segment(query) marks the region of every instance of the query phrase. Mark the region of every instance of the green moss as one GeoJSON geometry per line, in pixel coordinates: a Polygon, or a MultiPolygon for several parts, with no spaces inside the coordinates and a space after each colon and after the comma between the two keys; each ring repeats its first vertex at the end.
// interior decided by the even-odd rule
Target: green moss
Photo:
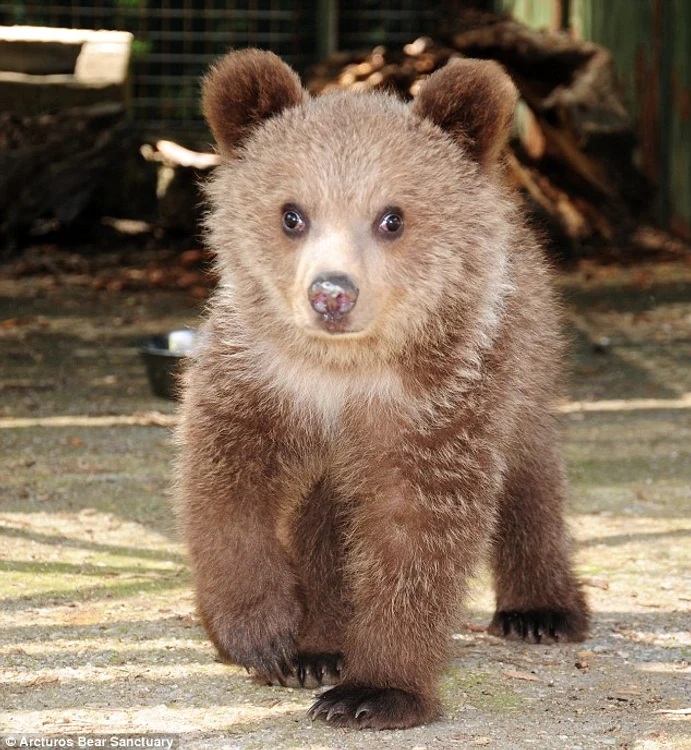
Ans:
{"type": "Polygon", "coordinates": [[[461,695],[470,705],[480,710],[503,713],[517,710],[522,704],[521,698],[506,681],[497,681],[496,675],[479,671],[466,670],[461,667],[451,667],[444,672],[440,685],[440,692],[444,703],[453,711],[453,706],[458,706],[461,695]]]}

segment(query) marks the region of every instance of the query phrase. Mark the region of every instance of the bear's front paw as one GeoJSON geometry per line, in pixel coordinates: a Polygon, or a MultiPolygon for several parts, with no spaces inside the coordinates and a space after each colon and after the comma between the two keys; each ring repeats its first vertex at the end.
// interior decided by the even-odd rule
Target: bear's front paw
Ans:
{"type": "Polygon", "coordinates": [[[222,661],[244,667],[265,681],[285,684],[288,677],[294,673],[293,662],[296,655],[296,637],[301,617],[301,610],[297,601],[287,600],[282,601],[275,597],[266,608],[246,608],[240,614],[235,607],[214,611],[202,601],[199,608],[202,621],[222,661]]]}
{"type": "Polygon", "coordinates": [[[265,647],[256,647],[246,656],[237,662],[249,671],[253,670],[261,681],[271,684],[278,683],[284,687],[288,685],[288,681],[295,673],[293,664],[294,660],[294,646],[295,640],[293,634],[286,633],[275,636],[265,647]]]}
{"type": "Polygon", "coordinates": [[[295,672],[293,664],[295,656],[295,640],[293,632],[276,634],[261,645],[256,642],[241,642],[244,640],[235,638],[233,643],[222,646],[217,645],[220,657],[225,662],[240,665],[249,671],[253,671],[260,680],[269,684],[276,683],[286,687],[288,681],[295,672]]]}
{"type": "Polygon", "coordinates": [[[288,687],[301,688],[314,688],[324,685],[336,685],[340,682],[343,658],[341,653],[322,653],[300,652],[292,660],[292,673],[285,675],[284,683],[278,683],[288,687]]]}
{"type": "Polygon", "coordinates": [[[296,653],[295,642],[296,630],[285,626],[281,628],[278,623],[264,622],[239,622],[232,625],[228,624],[221,628],[217,622],[215,628],[207,625],[207,629],[222,661],[241,666],[256,673],[259,678],[270,683],[274,681],[285,686],[288,677],[294,673],[293,662],[296,653]]]}
{"type": "Polygon", "coordinates": [[[587,614],[580,612],[574,612],[544,609],[521,611],[497,611],[494,616],[488,628],[490,634],[514,640],[522,640],[533,643],[576,642],[585,639],[587,627],[587,614]]]}
{"type": "Polygon", "coordinates": [[[332,726],[362,729],[404,729],[421,724],[431,719],[435,713],[421,696],[398,689],[361,686],[344,684],[331,689],[324,693],[309,710],[309,717],[313,720],[319,718],[324,720],[332,726]]]}

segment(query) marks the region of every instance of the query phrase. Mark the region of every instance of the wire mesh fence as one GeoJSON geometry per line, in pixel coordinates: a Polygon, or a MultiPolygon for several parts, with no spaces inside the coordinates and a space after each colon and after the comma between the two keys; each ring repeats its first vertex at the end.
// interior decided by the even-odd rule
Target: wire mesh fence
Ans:
{"type": "Polygon", "coordinates": [[[0,3],[0,23],[96,29],[102,28],[131,31],[134,36],[132,67],[133,104],[135,117],[149,129],[169,130],[202,127],[199,109],[199,80],[211,61],[232,47],[254,46],[271,48],[295,66],[302,67],[311,59],[314,40],[310,3],[306,0],[250,0],[231,2],[223,0],[72,0],[51,3],[39,0],[15,0],[0,3]]]}
{"type": "MultiPolygon", "coordinates": [[[[134,36],[131,72],[134,114],[138,122],[149,131],[168,132],[203,128],[199,107],[199,80],[211,61],[231,48],[254,46],[271,49],[300,71],[316,60],[319,33],[318,10],[322,3],[306,0],[0,0],[0,25],[21,24],[39,26],[130,31],[134,36]]],[[[434,21],[437,3],[420,0],[383,1],[356,0],[341,3],[338,12],[338,46],[343,49],[407,42],[423,33],[428,33],[434,21]]]]}
{"type": "Polygon", "coordinates": [[[359,2],[340,3],[338,31],[339,45],[343,50],[378,45],[392,45],[408,43],[418,36],[432,33],[439,15],[439,3],[420,0],[381,1],[377,0],[359,0],[359,2]]]}

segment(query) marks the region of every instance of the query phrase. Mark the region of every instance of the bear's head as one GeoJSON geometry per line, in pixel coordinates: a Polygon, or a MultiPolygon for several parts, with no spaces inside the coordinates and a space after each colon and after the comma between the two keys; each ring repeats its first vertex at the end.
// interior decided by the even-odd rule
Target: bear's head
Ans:
{"type": "Polygon", "coordinates": [[[231,306],[257,338],[323,363],[363,358],[363,352],[379,361],[403,354],[416,337],[432,337],[454,327],[480,339],[497,316],[506,264],[511,207],[498,183],[497,168],[510,128],[516,94],[513,84],[498,63],[458,58],[431,76],[410,106],[389,94],[338,92],[312,98],[303,89],[296,74],[274,54],[256,50],[231,52],[210,71],[203,84],[203,111],[218,144],[222,161],[208,189],[212,207],[206,226],[217,257],[222,281],[216,304],[231,306]]]}

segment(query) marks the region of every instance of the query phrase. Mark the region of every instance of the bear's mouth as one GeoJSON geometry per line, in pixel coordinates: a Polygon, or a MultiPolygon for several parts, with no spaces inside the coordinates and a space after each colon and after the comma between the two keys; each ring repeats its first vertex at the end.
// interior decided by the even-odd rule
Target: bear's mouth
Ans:
{"type": "Polygon", "coordinates": [[[327,315],[321,316],[320,325],[326,332],[333,334],[337,334],[353,332],[348,320],[348,316],[337,318],[327,315]]]}
{"type": "Polygon", "coordinates": [[[323,339],[327,339],[358,336],[363,334],[365,330],[358,327],[354,327],[352,322],[347,315],[337,319],[326,315],[315,316],[310,323],[304,328],[308,333],[323,339]]]}

